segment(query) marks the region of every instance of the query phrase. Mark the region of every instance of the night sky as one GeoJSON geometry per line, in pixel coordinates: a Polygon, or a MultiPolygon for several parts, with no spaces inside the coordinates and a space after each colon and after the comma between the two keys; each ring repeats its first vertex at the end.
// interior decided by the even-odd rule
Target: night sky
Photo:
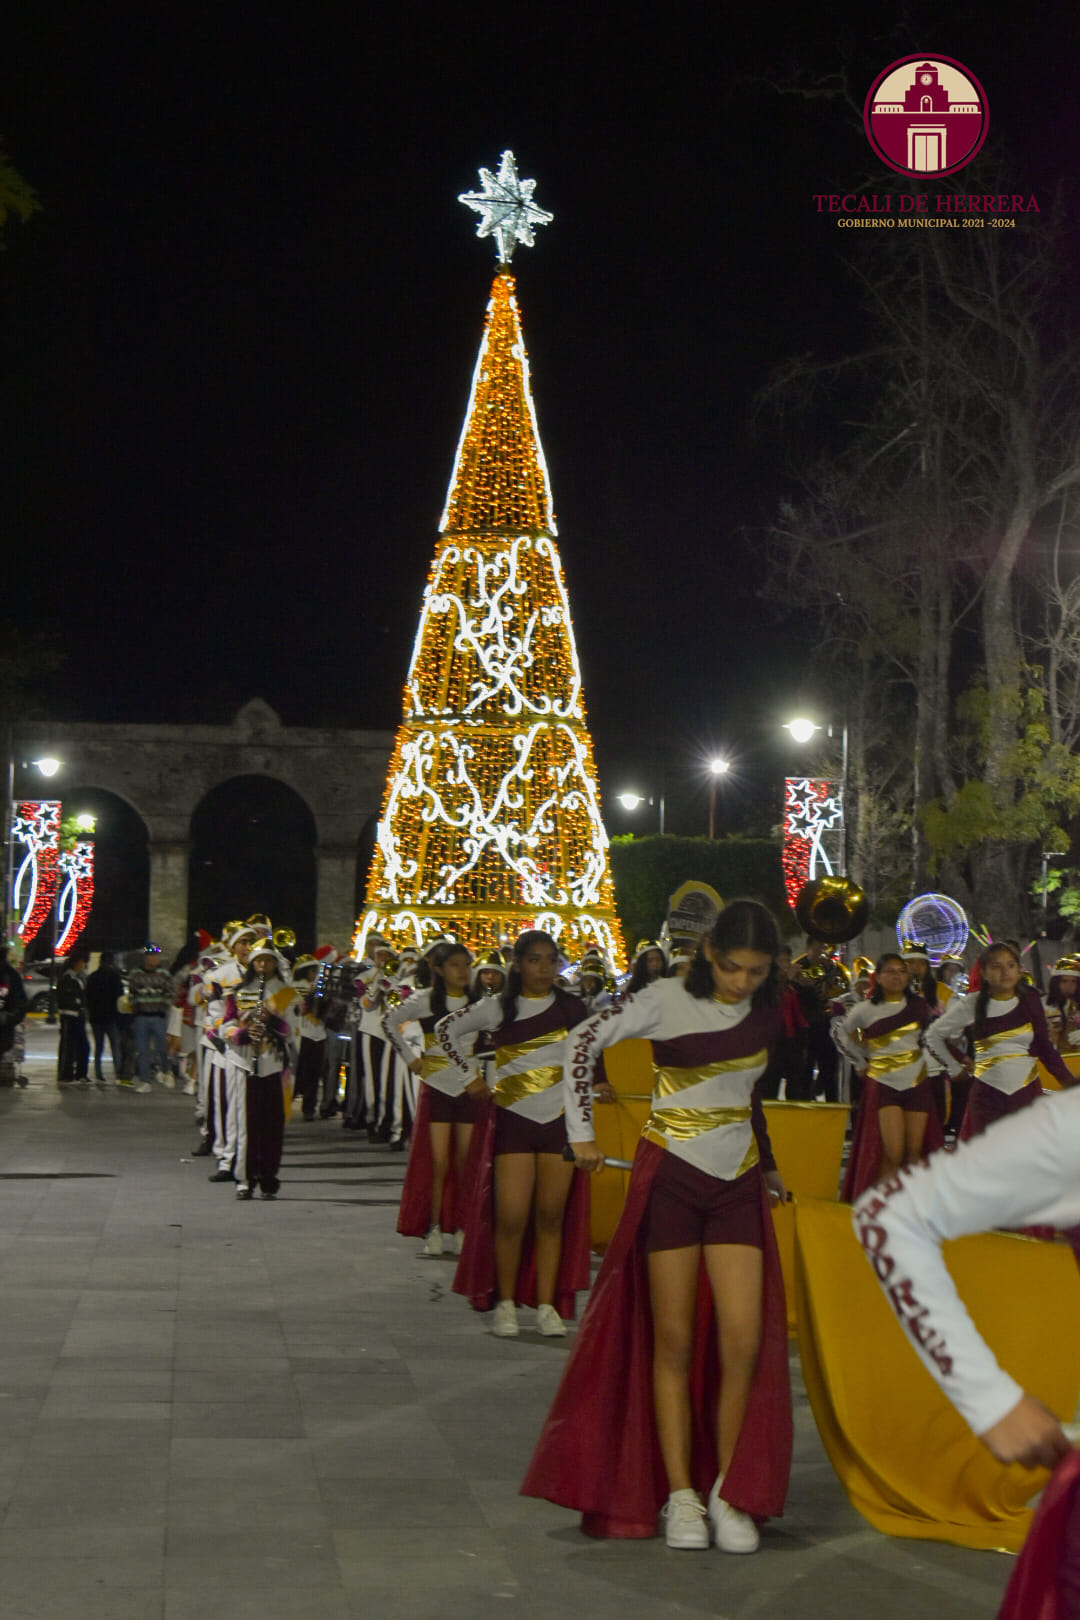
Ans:
{"type": "Polygon", "coordinates": [[[2,512],[8,565],[3,616],[56,630],[70,657],[41,700],[63,719],[221,721],[259,693],[289,722],[393,728],[495,262],[457,196],[509,145],[555,220],[513,261],[611,832],[634,825],[611,801],[624,787],[667,787],[673,830],[705,831],[702,756],[723,746],[740,766],[724,806],[729,824],[764,829],[779,813],[761,786],[794,762],[774,741],[778,721],[806,692],[807,627],[764,608],[754,535],[789,485],[785,442],[769,422],[752,431],[749,406],[773,364],[793,353],[837,354],[859,337],[858,310],[841,262],[851,236],[813,211],[812,191],[899,188],[840,104],[778,97],[763,79],[846,70],[857,101],[892,58],[923,50],[958,57],[982,80],[1007,162],[1046,206],[1080,151],[1076,22],[1017,10],[1010,30],[999,6],[913,6],[903,27],[882,7],[822,8],[792,31],[791,8],[763,4],[721,36],[714,7],[551,6],[236,7],[26,6],[5,28],[0,137],[44,206],[0,254],[0,423],[5,449],[2,512]]]}

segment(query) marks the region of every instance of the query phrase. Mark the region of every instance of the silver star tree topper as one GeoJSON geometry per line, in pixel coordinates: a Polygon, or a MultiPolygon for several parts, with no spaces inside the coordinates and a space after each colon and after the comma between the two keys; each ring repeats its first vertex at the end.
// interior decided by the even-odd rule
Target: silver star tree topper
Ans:
{"type": "Polygon", "coordinates": [[[534,203],[532,199],[536,181],[519,179],[513,152],[507,149],[502,155],[497,176],[483,166],[479,171],[483,191],[459,194],[458,200],[481,215],[476,235],[481,238],[493,235],[496,240],[499,264],[509,264],[518,241],[529,246],[534,245],[533,226],[550,223],[554,216],[534,203]]]}

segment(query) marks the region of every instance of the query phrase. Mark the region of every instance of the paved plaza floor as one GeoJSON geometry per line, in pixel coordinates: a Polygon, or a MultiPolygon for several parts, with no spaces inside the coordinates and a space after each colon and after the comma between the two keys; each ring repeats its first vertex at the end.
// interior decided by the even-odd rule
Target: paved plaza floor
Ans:
{"type": "Polygon", "coordinates": [[[192,1101],[176,1092],[57,1091],[53,1032],[38,1024],[31,1033],[28,1090],[0,1090],[0,1620],[486,1620],[490,1616],[750,1620],[991,1620],[1010,1572],[1005,1556],[880,1536],[850,1508],[822,1451],[793,1358],[797,1446],[786,1515],[766,1528],[757,1557],[668,1551],[662,1542],[594,1542],[580,1535],[575,1514],[518,1495],[519,1482],[566,1356],[566,1342],[544,1342],[530,1329],[507,1343],[450,1291],[454,1262],[420,1259],[419,1244],[394,1233],[403,1157],[342,1132],[337,1122],[289,1124],[279,1200],[238,1204],[230,1186],[208,1185],[206,1160],[193,1159],[192,1101]]]}

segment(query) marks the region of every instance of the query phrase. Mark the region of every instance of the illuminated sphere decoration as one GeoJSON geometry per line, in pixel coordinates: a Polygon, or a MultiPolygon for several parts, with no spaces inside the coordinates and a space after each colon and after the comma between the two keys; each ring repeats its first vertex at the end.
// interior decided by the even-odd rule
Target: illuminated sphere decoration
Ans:
{"type": "Polygon", "coordinates": [[[484,951],[533,927],[550,932],[571,960],[594,943],[621,967],[624,957],[572,621],[559,553],[549,479],[539,436],[513,278],[505,266],[514,242],[531,242],[532,226],[547,220],[532,202],[532,182],[519,182],[509,152],[497,177],[486,175],[484,195],[461,199],[484,209],[481,233],[496,236],[500,256],[410,663],[367,889],[354,947],[360,954],[373,928],[397,947],[424,947],[446,934],[484,951]]]}
{"type": "Polygon", "coordinates": [[[962,956],[969,934],[969,923],[964,909],[949,896],[938,893],[926,893],[912,899],[904,906],[897,919],[896,932],[901,946],[908,941],[916,942],[925,947],[934,968],[945,955],[962,956]]]}

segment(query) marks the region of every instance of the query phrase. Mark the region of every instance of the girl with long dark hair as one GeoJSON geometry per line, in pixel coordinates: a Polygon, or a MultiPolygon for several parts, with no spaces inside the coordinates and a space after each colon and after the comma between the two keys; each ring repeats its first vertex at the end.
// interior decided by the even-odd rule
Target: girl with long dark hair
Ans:
{"type": "Polygon", "coordinates": [[[1043,1094],[1036,1068],[1039,1060],[1066,1089],[1077,1083],[1050,1038],[1039,993],[1021,983],[1022,965],[1019,951],[1009,942],[990,944],[979,958],[980,986],[977,992],[953,998],[944,1014],[934,1022],[927,1034],[927,1045],[955,1077],[969,1073],[974,1075],[960,1134],[962,1140],[979,1134],[993,1121],[1030,1105],[1043,1094]],[[961,1040],[968,1033],[974,1045],[974,1059],[958,1060],[948,1043],[961,1040]]]}
{"type": "Polygon", "coordinates": [[[922,1047],[923,1035],[932,1018],[926,1003],[912,988],[907,960],[895,952],[886,952],[875,965],[875,984],[868,999],[851,1007],[835,1029],[836,1042],[865,1084],[853,1135],[852,1148],[840,1197],[850,1202],[868,1186],[943,1145],[942,1122],[936,1111],[922,1047]]]}
{"type": "Polygon", "coordinates": [[[668,1546],[704,1549],[712,1538],[725,1551],[751,1553],[759,1544],[754,1519],[780,1513],[786,1492],[792,1436],[784,1296],[768,1200],[787,1197],[773,1158],[756,1088],[777,1035],[777,927],[768,910],[753,900],[736,900],[723,909],[695,956],[685,980],[663,979],[593,1017],[568,1040],[564,1087],[571,1148],[579,1168],[597,1171],[604,1161],[593,1138],[592,1088],[600,1053],[622,1039],[645,1038],[652,1044],[653,1106],[637,1149],[626,1205],[600,1271],[569,1363],[522,1490],[581,1511],[586,1534],[617,1537],[653,1536],[661,1506],[668,1546]]]}
{"type": "Polygon", "coordinates": [[[575,1291],[588,1287],[588,1188],[562,1156],[567,1141],[561,1083],[563,1044],[568,1032],[584,1020],[585,1010],[579,998],[555,986],[559,954],[553,938],[533,929],[517,939],[502,995],[483,998],[440,1021],[435,1030],[450,1061],[462,1067],[469,1059],[473,1039],[485,1031],[494,1054],[494,1112],[477,1152],[477,1167],[454,1290],[467,1295],[477,1310],[495,1309],[493,1333],[508,1338],[518,1334],[517,1303],[536,1303],[537,1325],[544,1336],[565,1335],[564,1315],[572,1314],[575,1291]],[[570,1197],[577,1179],[577,1197],[570,1197]]]}
{"type": "Polygon", "coordinates": [[[488,1093],[472,1059],[463,1067],[451,1062],[434,1034],[436,1024],[449,1013],[466,1008],[478,997],[471,981],[472,956],[464,945],[445,942],[435,945],[424,958],[430,974],[430,986],[416,990],[387,1012],[382,1023],[387,1039],[410,1071],[420,1077],[420,1096],[408,1166],[402,1192],[397,1231],[409,1236],[425,1236],[424,1255],[441,1256],[449,1244],[460,1254],[465,1198],[465,1168],[479,1107],[488,1093]],[[423,1053],[418,1057],[404,1040],[404,1025],[418,1023],[423,1039],[423,1053]]]}

